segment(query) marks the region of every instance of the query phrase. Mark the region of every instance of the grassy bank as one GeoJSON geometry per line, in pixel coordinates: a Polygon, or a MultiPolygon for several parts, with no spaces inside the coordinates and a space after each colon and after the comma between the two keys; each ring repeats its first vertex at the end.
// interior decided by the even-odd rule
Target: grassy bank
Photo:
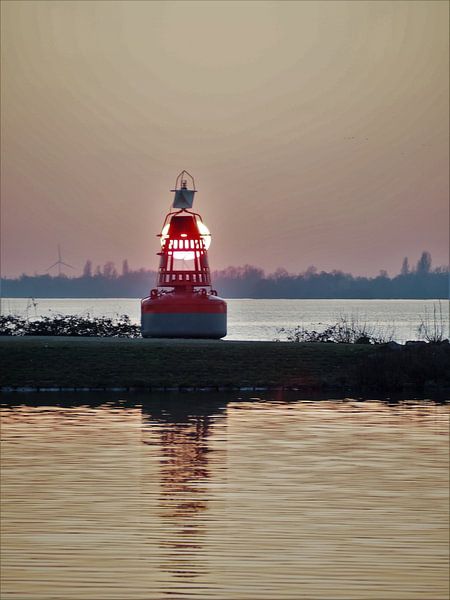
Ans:
{"type": "Polygon", "coordinates": [[[190,387],[276,387],[318,390],[331,390],[399,392],[403,390],[441,394],[450,390],[450,347],[446,345],[425,345],[390,349],[384,345],[304,343],[250,342],[192,340],[165,340],[98,338],[10,337],[0,339],[0,359],[1,363],[0,387],[47,387],[92,388],[131,387],[135,388],[190,387]]]}

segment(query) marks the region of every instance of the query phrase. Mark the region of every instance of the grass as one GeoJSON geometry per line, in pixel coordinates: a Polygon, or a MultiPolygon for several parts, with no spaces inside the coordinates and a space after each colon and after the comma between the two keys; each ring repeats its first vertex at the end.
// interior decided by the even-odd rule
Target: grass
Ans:
{"type": "Polygon", "coordinates": [[[313,344],[287,344],[272,342],[228,342],[197,340],[165,340],[93,338],[89,339],[61,338],[16,337],[0,340],[0,356],[3,366],[0,382],[2,386],[86,386],[197,386],[279,386],[314,385],[319,381],[339,379],[339,372],[349,358],[367,352],[366,347],[313,344]]]}
{"type": "Polygon", "coordinates": [[[439,389],[450,389],[450,347],[430,345],[418,348],[404,348],[399,352],[390,351],[387,347],[360,344],[245,342],[194,340],[165,340],[109,338],[29,337],[0,337],[0,359],[1,363],[0,386],[67,387],[207,387],[212,386],[241,387],[250,386],[296,388],[308,388],[316,390],[336,389],[356,391],[360,389],[394,391],[413,386],[420,393],[428,382],[435,382],[439,389]]]}

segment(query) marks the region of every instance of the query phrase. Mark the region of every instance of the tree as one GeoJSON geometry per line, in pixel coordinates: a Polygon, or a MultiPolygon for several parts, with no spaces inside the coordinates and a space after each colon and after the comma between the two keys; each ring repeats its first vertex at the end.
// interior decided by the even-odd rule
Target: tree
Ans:
{"type": "Polygon", "coordinates": [[[428,251],[423,251],[421,256],[417,263],[417,273],[420,274],[426,274],[430,273],[432,260],[431,255],[428,251]]]}
{"type": "Polygon", "coordinates": [[[408,257],[405,257],[403,260],[401,270],[401,275],[405,276],[409,274],[410,270],[408,257]]]}
{"type": "Polygon", "coordinates": [[[246,264],[242,269],[241,275],[243,279],[254,282],[260,280],[264,278],[264,273],[263,269],[250,265],[246,264]]]}
{"type": "Polygon", "coordinates": [[[282,279],[286,279],[289,278],[289,274],[287,270],[285,268],[279,267],[278,267],[274,273],[268,276],[272,279],[278,280],[282,279]]]}
{"type": "Polygon", "coordinates": [[[122,276],[127,276],[129,273],[129,269],[128,260],[126,259],[124,259],[122,265],[122,276]]]}
{"type": "Polygon", "coordinates": [[[106,262],[103,268],[103,276],[107,279],[113,279],[117,278],[117,272],[115,268],[114,262],[110,261],[109,261],[107,262],[106,262]]]}
{"type": "Polygon", "coordinates": [[[92,277],[92,262],[91,260],[87,260],[84,266],[83,271],[83,275],[81,275],[85,278],[89,278],[92,277]]]}

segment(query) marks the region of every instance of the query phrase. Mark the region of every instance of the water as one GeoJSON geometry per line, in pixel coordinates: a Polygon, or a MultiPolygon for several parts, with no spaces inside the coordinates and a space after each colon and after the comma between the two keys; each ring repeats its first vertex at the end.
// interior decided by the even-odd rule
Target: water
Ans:
{"type": "MultiPolygon", "coordinates": [[[[342,314],[356,316],[359,321],[372,324],[383,333],[394,333],[393,338],[400,342],[418,338],[417,328],[423,318],[431,318],[434,306],[439,308],[439,300],[298,300],[232,299],[228,301],[228,334],[226,339],[235,340],[271,340],[284,337],[277,332],[281,328],[293,328],[299,325],[320,327],[320,324],[333,324],[342,314]]],[[[134,323],[140,322],[140,301],[136,299],[37,299],[35,307],[30,299],[3,298],[1,308],[3,314],[16,314],[33,318],[58,313],[76,315],[108,316],[113,317],[119,314],[128,314],[134,323]]],[[[441,301],[441,305],[447,336],[449,319],[447,301],[441,301]]]]}
{"type": "Polygon", "coordinates": [[[390,404],[377,401],[300,401],[293,396],[287,402],[269,395],[263,399],[240,399],[223,395],[128,396],[126,403],[103,396],[14,396],[2,411],[3,460],[2,511],[3,558],[2,565],[2,600],[160,600],[166,598],[201,600],[442,600],[448,598],[448,407],[424,401],[390,404]]]}

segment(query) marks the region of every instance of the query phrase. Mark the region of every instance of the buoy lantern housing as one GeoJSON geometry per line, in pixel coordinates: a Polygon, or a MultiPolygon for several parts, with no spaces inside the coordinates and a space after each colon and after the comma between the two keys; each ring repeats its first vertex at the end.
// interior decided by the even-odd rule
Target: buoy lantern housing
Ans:
{"type": "Polygon", "coordinates": [[[161,241],[160,261],[157,279],[157,287],[150,292],[150,296],[141,300],[141,329],[143,337],[172,338],[223,338],[227,332],[227,306],[225,301],[217,296],[217,292],[212,287],[207,253],[211,240],[210,233],[199,214],[191,211],[196,190],[193,177],[186,171],[182,171],[177,178],[174,193],[172,208],[178,209],[167,214],[159,237],[161,241]],[[188,189],[186,177],[190,178],[192,186],[188,189]]]}

